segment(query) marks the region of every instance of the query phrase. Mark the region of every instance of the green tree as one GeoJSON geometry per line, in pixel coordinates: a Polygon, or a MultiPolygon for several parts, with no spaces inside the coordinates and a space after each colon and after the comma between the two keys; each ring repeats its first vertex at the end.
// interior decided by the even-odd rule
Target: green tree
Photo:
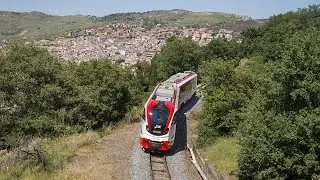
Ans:
{"type": "Polygon", "coordinates": [[[307,8],[300,9],[296,12],[289,12],[285,14],[276,15],[271,17],[267,23],[262,27],[258,29],[249,29],[243,32],[242,33],[243,37],[242,50],[249,56],[256,53],[262,55],[269,61],[271,60],[274,61],[281,59],[281,55],[283,51],[286,44],[286,40],[291,37],[292,34],[299,32],[303,32],[311,28],[319,29],[320,25],[319,14],[320,5],[314,5],[307,8]]]}
{"type": "Polygon", "coordinates": [[[188,71],[186,70],[196,71],[199,63],[199,52],[200,48],[199,45],[190,39],[186,38],[185,39],[171,38],[167,43],[162,49],[161,52],[152,59],[151,70],[151,82],[153,85],[158,82],[164,80],[174,74],[179,72],[188,71]]]}
{"type": "Polygon", "coordinates": [[[319,160],[320,146],[320,142],[318,137],[320,126],[320,111],[317,109],[310,111],[303,111],[298,114],[277,114],[273,111],[266,111],[258,106],[252,106],[245,117],[246,119],[241,130],[242,133],[238,135],[242,148],[239,157],[239,179],[318,179],[320,174],[320,164],[319,160]]]}
{"type": "Polygon", "coordinates": [[[306,9],[302,9],[295,13],[291,12],[286,14],[273,17],[270,23],[264,29],[261,42],[272,42],[270,46],[277,45],[273,47],[268,47],[261,52],[265,59],[272,63],[274,68],[270,74],[271,84],[268,91],[258,91],[243,110],[240,116],[244,121],[239,128],[237,137],[239,138],[242,149],[240,153],[239,168],[239,175],[240,179],[319,179],[320,171],[319,155],[320,153],[320,145],[318,133],[320,118],[319,114],[320,72],[319,60],[320,56],[320,50],[318,45],[320,41],[319,24],[319,6],[313,6],[306,9]],[[278,30],[277,37],[267,37],[278,30]],[[276,62],[268,60],[277,60],[276,62]]]}
{"type": "Polygon", "coordinates": [[[28,135],[35,136],[58,136],[62,134],[69,133],[91,129],[101,128],[103,125],[115,123],[122,119],[131,108],[133,106],[140,102],[141,91],[142,87],[138,78],[131,69],[123,68],[118,65],[114,65],[107,61],[98,60],[76,64],[77,63],[67,63],[52,56],[46,51],[33,46],[26,45],[22,42],[15,42],[9,47],[8,52],[4,55],[0,56],[0,118],[0,129],[1,127],[0,137],[11,138],[15,138],[28,135]]]}
{"type": "Polygon", "coordinates": [[[320,48],[318,45],[320,41],[320,34],[318,30],[314,29],[311,29],[304,32],[297,33],[291,38],[287,40],[284,47],[285,49],[281,54],[281,62],[278,69],[273,73],[274,80],[280,84],[281,88],[274,95],[274,100],[272,106],[279,107],[279,111],[285,110],[286,111],[297,111],[304,108],[311,109],[320,107],[320,99],[319,95],[320,89],[320,74],[319,76],[320,68],[320,48]]]}
{"type": "Polygon", "coordinates": [[[143,61],[138,61],[133,67],[135,70],[136,76],[138,80],[140,85],[142,86],[142,90],[145,92],[147,92],[149,90],[151,70],[151,64],[149,62],[143,61]]]}
{"type": "Polygon", "coordinates": [[[202,83],[206,84],[204,102],[202,116],[202,120],[199,125],[198,129],[199,139],[198,138],[200,144],[208,144],[213,143],[215,138],[219,136],[233,135],[237,131],[239,126],[243,123],[242,111],[250,102],[254,94],[261,92],[267,93],[272,86],[271,73],[274,67],[271,64],[263,63],[261,56],[250,59],[244,66],[237,66],[237,63],[230,61],[218,60],[202,62],[199,68],[199,71],[202,83]]]}
{"type": "Polygon", "coordinates": [[[103,124],[114,123],[122,119],[131,106],[135,105],[138,98],[137,96],[141,88],[140,87],[138,82],[133,74],[128,70],[123,69],[119,66],[113,65],[109,62],[105,61],[91,61],[87,62],[83,62],[78,65],[75,65],[74,70],[74,78],[78,88],[79,95],[75,101],[76,105],[71,111],[73,116],[72,122],[88,128],[100,128],[103,124]]]}
{"type": "Polygon", "coordinates": [[[243,57],[242,53],[240,48],[241,48],[240,44],[238,43],[234,40],[229,41],[226,39],[219,39],[211,41],[208,45],[207,45],[201,48],[201,58],[204,60],[208,60],[221,58],[225,60],[231,60],[235,59],[238,60],[243,57]]]}
{"type": "Polygon", "coordinates": [[[73,89],[66,80],[63,74],[63,65],[55,58],[51,56],[48,52],[32,46],[27,46],[20,42],[16,42],[10,45],[8,53],[1,58],[1,65],[0,70],[1,74],[0,83],[3,85],[0,87],[1,103],[4,108],[8,110],[6,113],[7,117],[11,121],[8,130],[3,132],[5,136],[13,132],[18,133],[35,135],[36,134],[49,134],[60,133],[55,127],[62,119],[56,118],[58,111],[63,107],[67,107],[70,105],[69,100],[73,95],[73,89]],[[41,125],[40,123],[46,123],[50,126],[41,125]],[[47,120],[48,120],[52,123],[48,123],[47,120]]]}

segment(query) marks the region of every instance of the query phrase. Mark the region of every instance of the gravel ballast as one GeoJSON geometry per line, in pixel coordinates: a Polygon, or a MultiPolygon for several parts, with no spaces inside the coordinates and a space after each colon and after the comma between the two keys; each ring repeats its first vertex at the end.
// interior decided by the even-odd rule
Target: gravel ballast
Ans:
{"type": "Polygon", "coordinates": [[[132,180],[150,180],[152,179],[151,175],[150,160],[149,154],[145,153],[142,149],[139,142],[139,133],[137,133],[136,139],[133,148],[131,160],[132,164],[131,174],[132,176],[132,180]]]}

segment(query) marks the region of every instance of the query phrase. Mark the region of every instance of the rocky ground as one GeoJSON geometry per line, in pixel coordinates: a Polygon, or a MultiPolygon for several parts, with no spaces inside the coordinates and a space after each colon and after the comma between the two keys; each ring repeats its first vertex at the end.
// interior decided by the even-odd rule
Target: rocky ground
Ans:
{"type": "MultiPolygon", "coordinates": [[[[81,151],[78,156],[73,159],[71,163],[67,165],[66,170],[69,174],[67,179],[107,179],[105,180],[114,179],[120,179],[147,180],[151,179],[151,172],[149,159],[149,155],[143,152],[140,146],[139,141],[140,123],[135,123],[133,124],[125,125],[116,130],[111,134],[105,137],[97,144],[93,147],[81,151]]],[[[187,133],[187,124],[188,122],[185,113],[189,111],[197,102],[197,98],[189,103],[180,111],[179,120],[177,123],[177,133],[174,147],[173,147],[172,152],[167,155],[167,162],[172,180],[201,180],[200,176],[190,160],[190,156],[188,150],[186,149],[187,133]]]]}

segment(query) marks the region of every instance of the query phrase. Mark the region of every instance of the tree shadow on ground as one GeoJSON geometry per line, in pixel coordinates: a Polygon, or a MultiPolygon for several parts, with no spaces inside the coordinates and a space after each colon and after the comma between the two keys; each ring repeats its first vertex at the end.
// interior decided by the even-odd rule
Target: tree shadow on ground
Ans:
{"type": "Polygon", "coordinates": [[[177,122],[175,139],[174,144],[171,150],[168,152],[167,153],[168,156],[172,156],[181,151],[183,151],[187,149],[187,118],[186,113],[190,112],[195,105],[196,105],[199,100],[200,99],[196,96],[193,96],[187,103],[182,106],[178,112],[177,117],[177,122]]]}

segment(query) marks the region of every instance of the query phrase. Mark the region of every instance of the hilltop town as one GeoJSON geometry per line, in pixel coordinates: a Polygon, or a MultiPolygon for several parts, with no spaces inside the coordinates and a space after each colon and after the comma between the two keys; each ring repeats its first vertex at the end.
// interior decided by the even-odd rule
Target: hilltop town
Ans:
{"type": "Polygon", "coordinates": [[[167,27],[161,28],[159,27],[148,29],[132,25],[122,24],[115,24],[98,28],[86,29],[80,32],[71,31],[67,37],[60,37],[54,40],[41,40],[34,42],[37,46],[48,49],[49,52],[58,57],[66,60],[79,61],[85,61],[93,59],[107,59],[117,61],[124,64],[133,64],[139,61],[150,61],[155,54],[160,51],[162,47],[166,44],[166,40],[171,37],[188,37],[199,43],[200,46],[208,44],[212,40],[218,38],[222,38],[232,39],[234,35],[233,31],[222,29],[216,32],[209,28],[189,28],[167,27]]]}
{"type": "Polygon", "coordinates": [[[219,38],[234,39],[243,30],[247,28],[258,27],[265,23],[262,21],[252,19],[246,16],[215,12],[195,12],[177,9],[171,10],[157,10],[144,12],[124,13],[111,14],[101,17],[76,15],[72,16],[58,16],[50,15],[40,12],[29,12],[25,13],[0,11],[0,16],[2,20],[0,23],[0,53],[4,51],[2,46],[15,39],[22,39],[27,43],[34,44],[39,47],[44,48],[57,57],[70,61],[85,61],[93,59],[106,59],[120,62],[125,65],[133,64],[140,60],[143,61],[150,61],[155,54],[165,45],[168,38],[173,37],[189,37],[202,46],[207,44],[214,39],[219,38]]]}

